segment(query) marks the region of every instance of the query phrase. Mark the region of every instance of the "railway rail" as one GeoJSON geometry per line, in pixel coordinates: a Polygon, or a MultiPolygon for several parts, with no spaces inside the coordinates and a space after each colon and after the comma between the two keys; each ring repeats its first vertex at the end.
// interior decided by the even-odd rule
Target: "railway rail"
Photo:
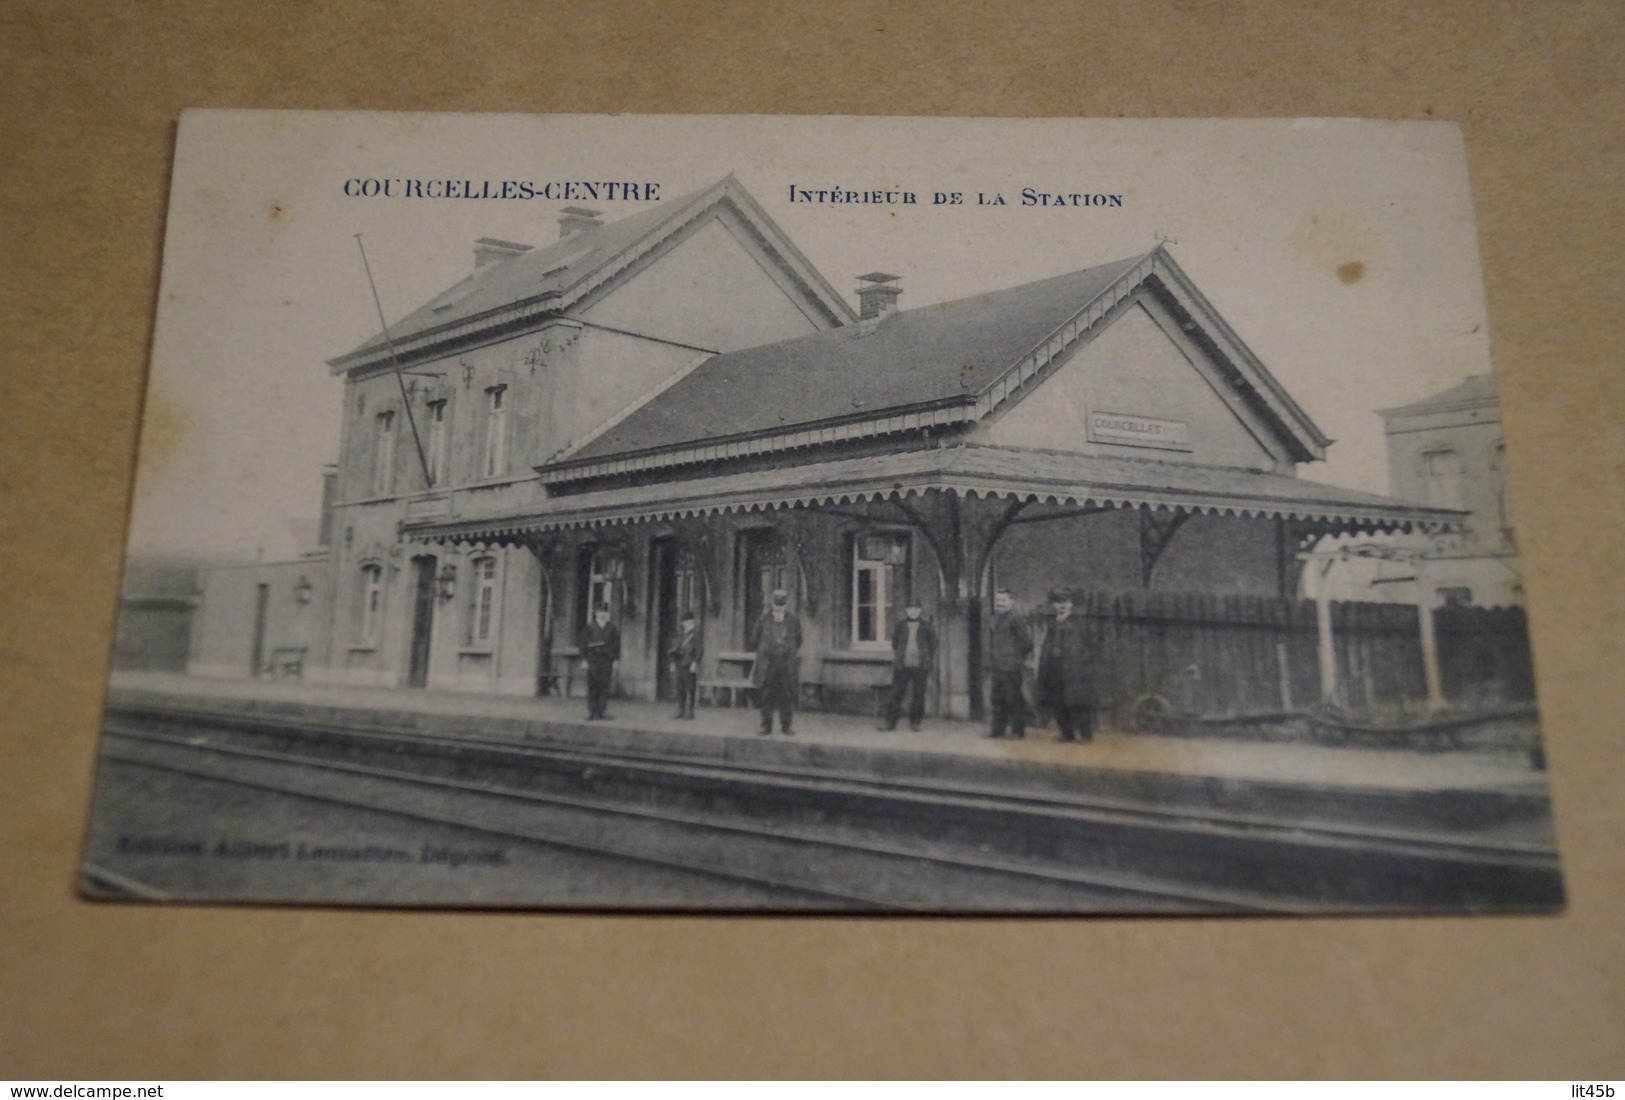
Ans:
{"type": "Polygon", "coordinates": [[[323,723],[205,708],[110,707],[104,753],[113,761],[466,828],[524,843],[553,845],[759,886],[789,908],[1059,912],[1096,911],[1308,911],[1339,908],[1518,907],[1545,907],[1561,896],[1555,854],[1538,846],[1219,811],[1209,807],[1167,807],[1107,798],[713,760],[698,761],[631,751],[502,738],[456,737],[349,723],[323,723]]]}

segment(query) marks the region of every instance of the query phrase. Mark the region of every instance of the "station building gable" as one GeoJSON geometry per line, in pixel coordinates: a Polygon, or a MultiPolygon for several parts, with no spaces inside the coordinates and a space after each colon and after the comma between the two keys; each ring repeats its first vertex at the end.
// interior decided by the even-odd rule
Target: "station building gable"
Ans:
{"type": "Polygon", "coordinates": [[[815,332],[828,325],[792,285],[731,208],[718,208],[633,278],[620,283],[581,312],[582,320],[611,328],[658,335],[662,339],[710,351],[728,351],[815,332]]]}
{"type": "Polygon", "coordinates": [[[1075,352],[1021,400],[986,422],[981,433],[987,443],[1184,463],[1291,472],[1291,464],[1280,445],[1266,446],[1267,428],[1218,377],[1202,352],[1180,337],[1164,310],[1151,299],[1142,297],[1075,352]]]}

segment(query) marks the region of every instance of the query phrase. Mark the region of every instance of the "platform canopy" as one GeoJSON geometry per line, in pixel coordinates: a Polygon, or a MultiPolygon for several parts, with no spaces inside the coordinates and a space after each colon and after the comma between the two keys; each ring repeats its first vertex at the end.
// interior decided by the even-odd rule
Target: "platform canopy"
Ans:
{"type": "Polygon", "coordinates": [[[494,515],[455,514],[460,501],[448,502],[453,514],[405,522],[402,534],[416,542],[524,543],[537,535],[563,530],[714,515],[855,504],[945,494],[964,499],[993,499],[1085,508],[1142,508],[1178,514],[1205,514],[1280,519],[1313,525],[1325,533],[1366,533],[1384,531],[1444,531],[1460,526],[1464,512],[1420,505],[1276,473],[992,446],[957,446],[857,457],[596,490],[550,497],[529,513],[494,515]]]}

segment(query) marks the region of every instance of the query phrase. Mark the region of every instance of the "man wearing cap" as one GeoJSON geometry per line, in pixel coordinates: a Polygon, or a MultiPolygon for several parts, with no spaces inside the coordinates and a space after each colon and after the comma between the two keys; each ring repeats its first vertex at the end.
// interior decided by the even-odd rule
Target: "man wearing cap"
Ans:
{"type": "Polygon", "coordinates": [[[683,613],[680,622],[680,633],[669,649],[678,701],[678,709],[674,718],[692,720],[695,716],[695,710],[699,665],[703,655],[703,641],[699,635],[695,613],[690,610],[683,613]]]}
{"type": "Polygon", "coordinates": [[[927,683],[935,658],[937,639],[932,625],[921,619],[922,607],[917,599],[907,605],[904,619],[898,622],[892,633],[893,667],[891,688],[886,702],[883,721],[878,728],[887,731],[895,729],[905,695],[910,697],[909,716],[910,729],[918,730],[922,724],[927,683]]]}
{"type": "Polygon", "coordinates": [[[1039,700],[1049,708],[1056,722],[1062,742],[1091,741],[1093,734],[1095,701],[1092,646],[1081,618],[1074,614],[1077,592],[1059,589],[1049,594],[1055,617],[1045,637],[1039,661],[1036,687],[1039,700]]]}
{"type": "Polygon", "coordinates": [[[752,672],[752,683],[757,692],[760,711],[759,735],[772,733],[772,715],[777,710],[781,731],[791,736],[793,710],[799,690],[799,651],[802,641],[801,627],[796,616],[788,610],[788,593],[780,588],[772,593],[770,606],[756,626],[753,642],[755,657],[752,672]]]}
{"type": "Polygon", "coordinates": [[[594,609],[592,619],[585,626],[580,649],[587,668],[588,721],[607,718],[606,708],[611,686],[621,655],[621,641],[618,627],[610,621],[610,608],[601,604],[594,609]]]}
{"type": "Polygon", "coordinates": [[[991,676],[991,730],[987,736],[994,739],[1004,738],[1008,727],[1010,739],[1021,739],[1025,736],[1026,704],[1022,688],[1023,672],[1033,647],[1030,629],[1022,617],[1015,611],[1013,595],[1006,589],[999,589],[994,596],[994,617],[989,634],[989,661],[991,676]]]}

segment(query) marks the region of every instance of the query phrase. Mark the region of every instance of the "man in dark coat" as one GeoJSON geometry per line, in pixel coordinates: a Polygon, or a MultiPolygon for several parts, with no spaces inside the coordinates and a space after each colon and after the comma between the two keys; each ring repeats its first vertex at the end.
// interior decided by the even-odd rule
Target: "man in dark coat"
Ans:
{"type": "Polygon", "coordinates": [[[1039,700],[1049,708],[1054,717],[1063,742],[1092,740],[1095,704],[1093,652],[1083,621],[1075,615],[1074,593],[1066,590],[1051,592],[1054,620],[1044,640],[1039,660],[1036,686],[1039,700]]]}
{"type": "Polygon", "coordinates": [[[995,615],[991,625],[988,650],[991,675],[992,712],[991,727],[988,737],[996,739],[1004,737],[1008,727],[1010,739],[1021,739],[1025,736],[1026,704],[1022,688],[1023,673],[1033,646],[1030,629],[1024,619],[1015,611],[1013,596],[1007,589],[999,589],[994,596],[995,615]]]}
{"type": "Polygon", "coordinates": [[[771,604],[756,626],[752,642],[755,655],[752,671],[752,683],[757,692],[760,711],[759,735],[771,734],[773,712],[778,712],[781,732],[791,736],[793,710],[799,690],[799,650],[802,643],[801,629],[798,618],[788,610],[788,594],[783,590],[775,590],[771,597],[771,604]]]}
{"type": "Polygon", "coordinates": [[[905,696],[910,697],[909,716],[910,729],[918,730],[922,724],[928,678],[934,665],[937,646],[936,634],[931,624],[921,619],[922,609],[918,601],[913,601],[905,609],[905,618],[898,622],[892,633],[893,667],[891,688],[886,702],[881,730],[895,730],[905,696]]]}
{"type": "Polygon", "coordinates": [[[587,676],[588,720],[599,720],[607,717],[606,708],[613,680],[621,655],[621,642],[619,628],[610,621],[610,609],[600,604],[594,611],[592,618],[584,628],[580,649],[586,664],[587,676]]]}
{"type": "Polygon", "coordinates": [[[692,720],[695,716],[695,708],[699,667],[703,654],[703,642],[698,631],[696,617],[692,611],[685,611],[681,618],[679,635],[670,647],[669,652],[678,699],[676,718],[692,720]]]}

